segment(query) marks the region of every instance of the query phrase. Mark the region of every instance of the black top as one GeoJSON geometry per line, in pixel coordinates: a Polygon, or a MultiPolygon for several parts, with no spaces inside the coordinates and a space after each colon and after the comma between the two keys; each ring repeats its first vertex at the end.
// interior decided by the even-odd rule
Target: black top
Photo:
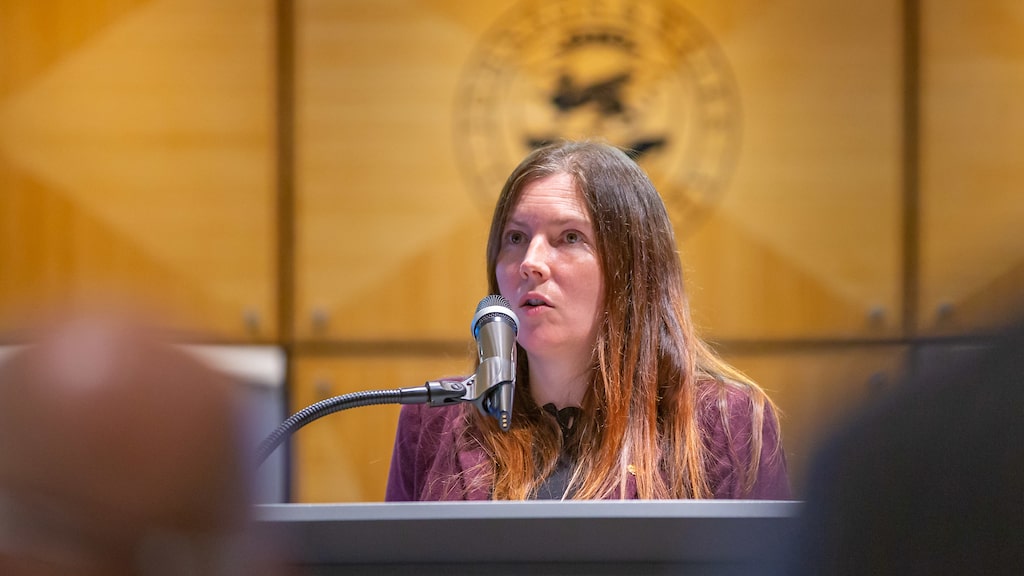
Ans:
{"type": "Polygon", "coordinates": [[[547,477],[539,488],[536,496],[537,500],[559,500],[568,495],[566,491],[574,465],[573,458],[568,454],[566,449],[572,429],[580,412],[580,408],[571,406],[558,410],[554,404],[550,403],[543,406],[544,410],[554,416],[562,432],[563,442],[563,449],[553,472],[547,477]]]}

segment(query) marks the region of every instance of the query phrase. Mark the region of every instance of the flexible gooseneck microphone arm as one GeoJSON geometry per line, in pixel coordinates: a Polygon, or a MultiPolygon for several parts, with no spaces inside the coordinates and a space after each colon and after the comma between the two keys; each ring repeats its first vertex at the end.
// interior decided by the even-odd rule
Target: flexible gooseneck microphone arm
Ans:
{"type": "Polygon", "coordinates": [[[467,389],[467,384],[475,379],[475,375],[464,381],[431,381],[421,386],[387,390],[355,392],[322,400],[299,411],[280,424],[257,448],[257,466],[261,465],[284,440],[298,429],[315,420],[339,411],[363,406],[389,404],[429,404],[433,406],[444,406],[463,402],[467,389]]]}

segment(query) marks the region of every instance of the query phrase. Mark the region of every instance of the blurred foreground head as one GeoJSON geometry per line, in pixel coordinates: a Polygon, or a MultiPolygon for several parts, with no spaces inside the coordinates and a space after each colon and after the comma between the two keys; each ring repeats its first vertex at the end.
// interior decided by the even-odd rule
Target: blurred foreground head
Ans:
{"type": "Polygon", "coordinates": [[[1024,574],[1024,322],[993,337],[988,346],[955,350],[948,347],[927,357],[928,363],[918,368],[892,396],[863,410],[822,447],[812,466],[802,521],[804,525],[791,576],[830,575],[892,575],[925,574],[932,576],[971,574],[1018,576],[1024,574]]]}
{"type": "Polygon", "coordinates": [[[47,326],[29,345],[0,362],[0,574],[83,574],[210,573],[206,566],[219,546],[242,526],[247,509],[246,474],[241,451],[239,413],[232,382],[136,323],[109,317],[79,317],[47,326]]]}

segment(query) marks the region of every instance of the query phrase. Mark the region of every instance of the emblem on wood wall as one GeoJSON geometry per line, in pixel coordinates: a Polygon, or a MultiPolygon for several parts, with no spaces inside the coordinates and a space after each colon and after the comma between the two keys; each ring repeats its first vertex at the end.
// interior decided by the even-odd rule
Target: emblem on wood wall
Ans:
{"type": "Polygon", "coordinates": [[[509,172],[533,147],[558,138],[601,138],[630,151],[648,172],[664,198],[680,234],[685,234],[712,208],[723,193],[738,152],[741,131],[739,94],[728,60],[707,29],[675,1],[554,0],[550,1],[523,1],[510,8],[480,40],[460,78],[456,101],[454,138],[457,155],[472,194],[479,199],[482,209],[489,211],[509,172]]]}

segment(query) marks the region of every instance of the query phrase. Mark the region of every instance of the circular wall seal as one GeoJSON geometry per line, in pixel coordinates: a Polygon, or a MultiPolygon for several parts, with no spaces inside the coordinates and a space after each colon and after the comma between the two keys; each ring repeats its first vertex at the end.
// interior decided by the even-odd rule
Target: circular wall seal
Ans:
{"type": "Polygon", "coordinates": [[[740,137],[740,108],[737,86],[725,56],[706,29],[672,0],[644,2],[635,0],[552,0],[521,2],[513,6],[481,40],[460,78],[456,101],[454,138],[457,156],[472,191],[484,209],[491,210],[508,174],[531,149],[559,138],[600,138],[629,151],[644,168],[661,194],[679,232],[687,232],[714,206],[724,189],[738,150],[740,137]]]}

